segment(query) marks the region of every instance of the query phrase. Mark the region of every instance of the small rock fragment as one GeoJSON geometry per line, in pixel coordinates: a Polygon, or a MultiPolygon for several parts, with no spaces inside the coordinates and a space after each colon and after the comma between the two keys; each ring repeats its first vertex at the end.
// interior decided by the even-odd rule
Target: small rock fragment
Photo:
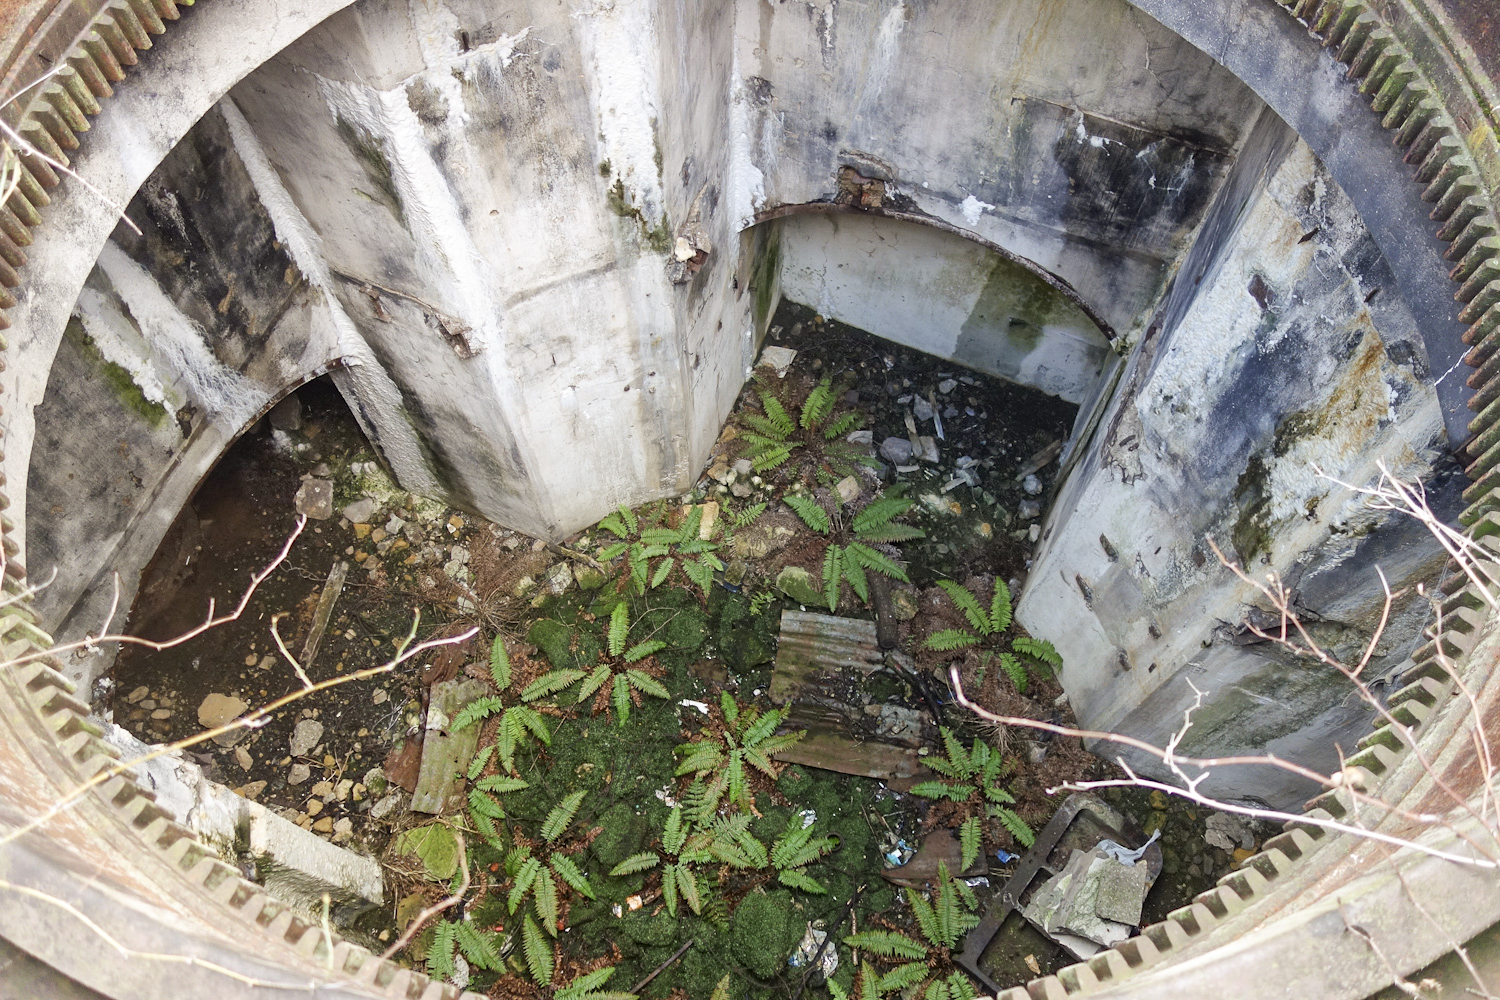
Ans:
{"type": "Polygon", "coordinates": [[[790,365],[798,352],[792,349],[776,346],[769,346],[764,349],[756,367],[772,367],[779,378],[785,377],[790,365]]]}
{"type": "Polygon", "coordinates": [[[300,762],[292,764],[289,770],[287,779],[289,784],[294,786],[299,785],[309,780],[311,773],[309,765],[300,762]]]}
{"type": "Polygon", "coordinates": [[[149,688],[146,686],[140,686],[131,691],[125,700],[131,704],[136,704],[142,701],[149,693],[149,688]]]}
{"type": "Polygon", "coordinates": [[[334,819],[330,816],[326,816],[315,821],[312,825],[313,831],[320,833],[331,833],[334,828],[334,819]]]}
{"type": "Polygon", "coordinates": [[[248,704],[241,699],[217,693],[211,693],[205,697],[198,710],[198,722],[206,729],[218,728],[236,719],[248,708],[248,704]]]}
{"type": "Polygon", "coordinates": [[[850,504],[859,498],[861,490],[860,485],[855,476],[851,475],[839,481],[835,487],[840,497],[845,504],[850,504]]]}
{"type": "Polygon", "coordinates": [[[372,694],[372,703],[377,705],[385,703],[389,697],[388,692],[382,688],[377,688],[372,694]]]}
{"type": "Polygon", "coordinates": [[[234,752],[235,760],[242,770],[249,771],[253,767],[254,761],[252,756],[247,749],[241,747],[237,747],[234,752]]]}
{"type": "Polygon", "coordinates": [[[253,801],[264,791],[268,784],[266,780],[258,780],[246,784],[238,789],[238,793],[244,797],[253,801]]]}
{"type": "Polygon", "coordinates": [[[329,520],[333,515],[333,486],[329,480],[309,479],[301,484],[295,496],[294,505],[296,512],[317,520],[329,520]]]}
{"type": "Polygon", "coordinates": [[[952,392],[958,383],[952,379],[947,379],[938,384],[938,392],[946,395],[952,392]]]}
{"type": "Polygon", "coordinates": [[[274,406],[268,414],[268,420],[273,428],[283,431],[296,431],[301,430],[303,423],[302,406],[295,393],[291,393],[274,406]]]}
{"type": "Polygon", "coordinates": [[[545,584],[548,592],[554,595],[560,595],[566,592],[573,584],[574,580],[571,568],[568,562],[562,560],[549,568],[544,577],[545,584]]]}
{"type": "Polygon", "coordinates": [[[1028,520],[1033,519],[1039,516],[1041,511],[1040,505],[1037,501],[1031,500],[1023,500],[1018,507],[1018,517],[1022,520],[1028,520]]]}
{"type": "Polygon", "coordinates": [[[911,459],[913,454],[913,448],[911,443],[908,439],[891,436],[882,441],[879,451],[882,457],[896,465],[903,465],[911,459]]]}
{"type": "Polygon", "coordinates": [[[310,795],[326,799],[334,795],[334,786],[332,782],[325,780],[314,784],[309,791],[310,795]]]}
{"type": "Polygon", "coordinates": [[[322,723],[312,719],[301,719],[296,725],[290,739],[290,752],[292,757],[300,757],[308,755],[318,744],[322,738],[324,730],[322,723]]]}
{"type": "Polygon", "coordinates": [[[308,815],[315,816],[321,813],[324,807],[323,801],[314,797],[308,801],[306,805],[306,811],[308,815]]]}
{"type": "Polygon", "coordinates": [[[1035,496],[1040,494],[1043,489],[1043,485],[1039,478],[1033,474],[1026,476],[1023,481],[1023,489],[1028,495],[1035,496]]]}
{"type": "Polygon", "coordinates": [[[929,421],[933,419],[934,414],[934,410],[927,400],[919,396],[917,396],[912,399],[913,413],[917,421],[929,421]]]}
{"type": "Polygon", "coordinates": [[[939,452],[934,438],[930,436],[921,436],[918,440],[922,447],[922,453],[919,457],[923,460],[932,463],[938,463],[940,460],[939,452]]]}
{"type": "Polygon", "coordinates": [[[347,505],[342,512],[342,516],[354,524],[368,523],[378,507],[378,503],[372,498],[365,497],[355,501],[347,505]]]}

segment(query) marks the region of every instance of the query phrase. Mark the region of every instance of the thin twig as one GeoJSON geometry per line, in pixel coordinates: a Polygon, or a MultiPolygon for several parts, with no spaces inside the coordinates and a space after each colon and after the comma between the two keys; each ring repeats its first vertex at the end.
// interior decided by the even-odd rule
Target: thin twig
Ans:
{"type": "Polygon", "coordinates": [[[693,939],[689,939],[671,956],[631,988],[628,992],[634,994],[639,994],[643,988],[685,954],[695,943],[693,939]]]}

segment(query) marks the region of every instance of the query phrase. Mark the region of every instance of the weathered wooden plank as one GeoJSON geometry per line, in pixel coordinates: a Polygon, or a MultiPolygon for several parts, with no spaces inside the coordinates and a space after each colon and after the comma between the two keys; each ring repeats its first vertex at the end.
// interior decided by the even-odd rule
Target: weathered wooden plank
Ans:
{"type": "Polygon", "coordinates": [[[878,647],[875,622],[789,610],[783,611],[777,656],[769,691],[772,700],[782,705],[804,690],[817,690],[832,675],[846,669],[869,673],[882,668],[883,656],[878,647]]]}
{"type": "Polygon", "coordinates": [[[438,682],[432,686],[420,769],[410,808],[415,812],[439,814],[447,809],[476,751],[480,726],[472,725],[457,733],[450,732],[451,721],[463,707],[485,694],[488,689],[484,681],[470,678],[438,682]]]}

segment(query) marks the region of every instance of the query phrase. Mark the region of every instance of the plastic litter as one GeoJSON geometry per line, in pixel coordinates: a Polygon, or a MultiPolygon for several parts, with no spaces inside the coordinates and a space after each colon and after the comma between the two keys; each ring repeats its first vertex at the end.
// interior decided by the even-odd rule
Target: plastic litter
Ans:
{"type": "Polygon", "coordinates": [[[1111,840],[1103,840],[1098,843],[1096,849],[1124,865],[1133,866],[1143,855],[1149,846],[1159,838],[1161,832],[1158,828],[1139,849],[1128,849],[1111,840]]]}
{"type": "Polygon", "coordinates": [[[1003,849],[997,849],[995,857],[1003,864],[1019,859],[1021,855],[1009,853],[1003,849]]]}
{"type": "Polygon", "coordinates": [[[703,702],[690,699],[682,699],[678,704],[683,707],[687,707],[696,709],[705,716],[709,714],[709,708],[707,704],[703,702]]]}
{"type": "Polygon", "coordinates": [[[885,859],[890,867],[897,867],[904,864],[915,854],[915,850],[909,846],[905,840],[888,833],[885,840],[882,844],[882,849],[885,859]]]}
{"type": "MultiPolygon", "coordinates": [[[[795,968],[803,967],[811,963],[814,957],[827,939],[827,934],[825,930],[815,928],[809,923],[805,934],[798,947],[788,960],[788,965],[795,968]]],[[[839,964],[837,948],[823,948],[818,967],[825,980],[832,977],[839,964]]]]}
{"type": "Polygon", "coordinates": [[[805,829],[813,825],[817,820],[817,814],[815,810],[811,809],[806,809],[799,812],[802,822],[802,828],[805,829]]]}
{"type": "Polygon", "coordinates": [[[964,883],[971,888],[980,887],[990,888],[990,883],[987,877],[980,876],[964,880],[964,883]]]}

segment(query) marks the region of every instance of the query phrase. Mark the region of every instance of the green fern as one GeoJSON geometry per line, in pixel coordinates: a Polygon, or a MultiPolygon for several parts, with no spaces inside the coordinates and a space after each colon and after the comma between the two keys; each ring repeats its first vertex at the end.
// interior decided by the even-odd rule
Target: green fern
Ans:
{"type": "Polygon", "coordinates": [[[934,633],[928,637],[924,644],[927,649],[946,652],[975,645],[979,642],[979,638],[971,633],[963,630],[953,629],[945,629],[934,633]]]}
{"type": "Polygon", "coordinates": [[[523,925],[522,944],[527,967],[534,981],[543,985],[550,983],[554,973],[554,956],[551,943],[531,915],[527,914],[523,925]]]}
{"type": "Polygon", "coordinates": [[[863,416],[856,412],[848,412],[824,428],[823,433],[825,440],[832,441],[843,436],[863,423],[863,416]]]}
{"type": "Polygon", "coordinates": [[[1012,622],[1012,605],[1009,587],[997,577],[994,582],[993,592],[990,611],[990,622],[993,632],[998,634],[1009,628],[1012,622]]]}
{"type": "Polygon", "coordinates": [[[1002,670],[1011,681],[1018,693],[1024,694],[1027,688],[1029,680],[1025,667],[1010,653],[1000,653],[999,658],[999,663],[1002,670]]]}
{"type": "Polygon", "coordinates": [[[616,970],[614,966],[606,966],[576,978],[566,986],[559,988],[553,995],[553,1000],[637,1000],[637,994],[619,991],[605,991],[600,989],[610,980],[616,970]]]}
{"type": "Polygon", "coordinates": [[[990,635],[995,631],[988,615],[973,594],[965,588],[951,580],[941,580],[937,583],[949,596],[956,606],[965,616],[974,630],[981,635],[990,635]]]}
{"type": "Polygon", "coordinates": [[[490,659],[491,675],[497,691],[504,692],[509,688],[511,683],[511,666],[505,646],[504,635],[497,634],[492,642],[490,659]]]}
{"type": "Polygon", "coordinates": [[[819,427],[831,412],[835,401],[831,376],[825,376],[820,382],[808,395],[802,405],[799,424],[803,430],[813,430],[819,427]]]}
{"type": "MultiPolygon", "coordinates": [[[[978,817],[985,815],[997,818],[1009,829],[1018,842],[1028,847],[1034,842],[1034,834],[1019,815],[1006,807],[1015,804],[1015,798],[998,782],[1011,771],[1013,766],[987,744],[976,737],[967,751],[948,727],[939,727],[946,751],[941,755],[928,755],[926,765],[948,780],[923,781],[911,789],[911,794],[929,799],[944,799],[968,805],[974,816],[959,829],[965,859],[969,858],[971,843],[976,857],[978,850],[978,817]]],[[[965,861],[965,870],[972,861],[965,861]]]]}
{"type": "Polygon", "coordinates": [[[1047,640],[1022,636],[1015,638],[1012,642],[1012,648],[1015,652],[1032,660],[1052,670],[1059,670],[1062,665],[1061,657],[1051,642],[1047,640]]]}
{"type": "Polygon", "coordinates": [[[579,790],[569,795],[551,810],[542,825],[540,832],[543,839],[549,842],[555,841],[573,819],[587,794],[586,790],[579,790]]]}
{"type": "Polygon", "coordinates": [[[726,973],[716,985],[711,995],[710,1000],[730,1000],[730,975],[726,973]]]}
{"type": "Polygon", "coordinates": [[[831,529],[831,524],[827,511],[811,497],[797,494],[787,494],[781,498],[808,527],[821,534],[828,534],[831,529]]]}
{"type": "Polygon", "coordinates": [[[760,502],[747,507],[733,515],[732,522],[736,528],[744,528],[753,524],[764,512],[767,508],[767,503],[760,502]]]}
{"type": "Polygon", "coordinates": [[[959,827],[959,837],[961,848],[961,871],[968,871],[978,859],[981,847],[981,821],[979,817],[975,816],[964,821],[959,827]]]}
{"type": "Polygon", "coordinates": [[[660,855],[654,852],[644,852],[630,856],[612,868],[608,874],[612,877],[619,877],[646,871],[659,865],[661,861],[660,855]]]}
{"type": "Polygon", "coordinates": [[[455,923],[457,930],[456,938],[459,949],[471,965],[490,971],[501,971],[502,961],[495,936],[491,932],[482,930],[466,919],[455,923]]]}
{"type": "Polygon", "coordinates": [[[625,601],[620,601],[611,612],[608,633],[608,648],[610,656],[620,656],[624,650],[630,627],[629,613],[625,601]]]}
{"type": "Polygon", "coordinates": [[[795,429],[795,424],[779,400],[773,395],[767,392],[760,392],[759,396],[767,419],[782,438],[789,437],[795,429]]]}
{"type": "Polygon", "coordinates": [[[884,930],[865,931],[845,937],[843,942],[851,948],[870,952],[884,958],[899,958],[911,960],[920,960],[926,958],[928,951],[926,946],[899,932],[884,930]]]}
{"type": "Polygon", "coordinates": [[[455,715],[449,725],[449,732],[457,732],[467,728],[477,722],[487,718],[504,708],[504,704],[500,696],[484,696],[468,704],[455,715]]]}
{"type": "Polygon", "coordinates": [[[456,968],[454,959],[457,943],[458,924],[448,921],[442,921],[435,926],[433,936],[425,957],[429,975],[436,979],[443,980],[451,979],[455,974],[456,968]]]}

